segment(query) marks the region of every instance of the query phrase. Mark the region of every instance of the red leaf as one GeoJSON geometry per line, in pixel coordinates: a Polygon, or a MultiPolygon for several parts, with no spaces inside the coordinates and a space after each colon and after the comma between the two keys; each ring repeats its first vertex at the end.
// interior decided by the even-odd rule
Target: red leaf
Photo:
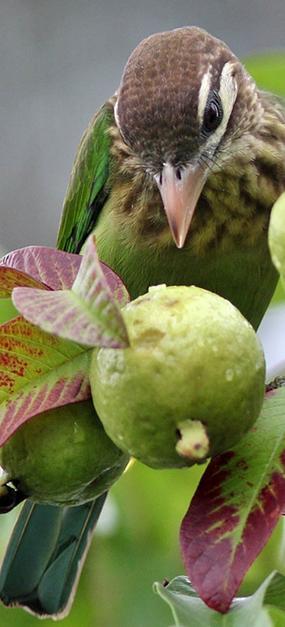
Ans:
{"type": "Polygon", "coordinates": [[[246,435],[234,449],[219,456],[212,460],[203,476],[188,510],[182,522],[180,538],[182,551],[187,573],[194,587],[208,606],[224,614],[229,608],[232,600],[247,570],[266,543],[285,508],[285,389],[280,389],[265,400],[262,413],[251,432],[246,435]]]}

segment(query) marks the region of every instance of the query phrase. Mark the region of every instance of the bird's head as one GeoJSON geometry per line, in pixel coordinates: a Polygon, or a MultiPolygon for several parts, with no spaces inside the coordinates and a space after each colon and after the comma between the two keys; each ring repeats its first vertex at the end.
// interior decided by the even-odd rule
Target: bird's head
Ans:
{"type": "Polygon", "coordinates": [[[183,247],[198,200],[213,165],[234,153],[234,139],[240,137],[253,123],[257,92],[253,82],[237,58],[226,45],[203,30],[195,27],[184,27],[168,32],[155,34],[142,41],[130,56],[123,73],[115,109],[116,122],[124,140],[138,157],[149,174],[153,176],[159,189],[173,238],[179,249],[183,247]]]}

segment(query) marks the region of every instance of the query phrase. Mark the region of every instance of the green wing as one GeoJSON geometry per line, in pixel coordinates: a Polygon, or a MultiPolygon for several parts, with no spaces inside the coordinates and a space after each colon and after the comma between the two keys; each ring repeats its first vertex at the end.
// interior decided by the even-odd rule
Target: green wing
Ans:
{"type": "Polygon", "coordinates": [[[110,147],[111,141],[108,130],[114,123],[113,105],[111,99],[100,109],[91,122],[82,138],[73,167],[63,207],[63,211],[58,236],[57,247],[69,252],[78,253],[88,236],[93,230],[100,212],[105,203],[109,193],[108,183],[110,167],[110,147]]]}

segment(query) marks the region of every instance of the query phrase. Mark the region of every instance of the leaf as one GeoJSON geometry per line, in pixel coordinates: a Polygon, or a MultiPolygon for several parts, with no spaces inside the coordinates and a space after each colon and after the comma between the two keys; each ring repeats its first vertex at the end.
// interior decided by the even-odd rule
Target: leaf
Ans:
{"type": "Polygon", "coordinates": [[[79,342],[87,346],[124,347],[128,346],[128,336],[124,321],[116,300],[123,302],[129,297],[121,280],[108,267],[104,273],[97,256],[94,237],[90,236],[87,243],[86,250],[77,276],[71,290],[44,292],[40,290],[24,288],[16,288],[12,294],[13,302],[18,310],[25,318],[45,331],[67,339],[79,342]]]}
{"type": "Polygon", "coordinates": [[[0,325],[9,320],[13,318],[18,316],[18,312],[17,311],[12,303],[11,298],[0,298],[0,325]]]}
{"type": "MultiPolygon", "coordinates": [[[[15,286],[21,286],[40,287],[36,284],[32,284],[32,279],[48,286],[54,290],[62,290],[71,288],[77,276],[83,257],[77,254],[69,253],[53,248],[42,246],[30,246],[10,252],[0,259],[0,274],[2,265],[11,268],[30,276],[30,283],[22,283],[18,282],[12,285],[9,294],[15,286]]],[[[122,281],[114,271],[104,263],[99,262],[114,298],[122,306],[129,302],[129,295],[122,281]]],[[[0,275],[0,287],[2,287],[1,274],[0,275]]]]}
{"type": "Polygon", "coordinates": [[[25,273],[37,281],[40,281],[54,290],[58,290],[67,289],[71,287],[77,275],[82,259],[80,255],[64,252],[56,249],[43,246],[30,246],[10,252],[0,260],[0,264],[10,267],[25,273]]]}
{"type": "MultiPolygon", "coordinates": [[[[276,571],[273,578],[271,579],[266,591],[265,601],[266,603],[275,607],[285,612],[285,576],[277,572],[276,571]]],[[[285,619],[284,622],[285,625],[285,619]]]]}
{"type": "Polygon", "coordinates": [[[25,422],[33,416],[46,410],[89,398],[90,393],[88,373],[91,350],[87,351],[80,345],[56,338],[47,334],[19,317],[0,326],[0,446],[25,422]]]}
{"type": "Polygon", "coordinates": [[[15,287],[28,287],[42,289],[48,289],[47,287],[37,280],[30,276],[16,269],[0,265],[0,298],[4,298],[10,296],[12,292],[15,287]]]}
{"type": "Polygon", "coordinates": [[[272,573],[262,584],[254,594],[248,597],[235,599],[230,610],[226,615],[222,615],[214,610],[208,608],[198,596],[192,587],[190,581],[185,577],[176,577],[166,587],[159,583],[154,583],[154,589],[161,597],[165,601],[169,604],[177,627],[273,627],[273,624],[264,606],[263,608],[266,591],[270,585],[274,574],[272,573]]]}
{"type": "Polygon", "coordinates": [[[194,587],[208,606],[221,612],[226,612],[247,570],[269,538],[280,516],[285,510],[285,388],[279,388],[267,394],[261,414],[251,431],[230,451],[219,456],[212,460],[202,478],[181,526],[180,541],[187,573],[194,587]]]}
{"type": "MultiPolygon", "coordinates": [[[[130,300],[130,296],[125,285],[120,277],[114,271],[113,269],[106,264],[101,261],[99,261],[102,270],[109,289],[111,292],[113,299],[121,306],[119,307],[124,307],[130,300]]],[[[97,257],[96,248],[95,250],[96,255],[97,257]]]]}

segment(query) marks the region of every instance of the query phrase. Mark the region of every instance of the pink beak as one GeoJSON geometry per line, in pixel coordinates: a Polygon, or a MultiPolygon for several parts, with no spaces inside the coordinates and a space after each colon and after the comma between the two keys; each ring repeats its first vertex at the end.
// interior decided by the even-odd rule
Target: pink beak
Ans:
{"type": "Polygon", "coordinates": [[[172,166],[170,163],[166,163],[163,168],[161,176],[156,178],[171,232],[177,247],[183,248],[190,226],[197,203],[205,183],[208,173],[207,169],[199,164],[191,165],[183,169],[172,166]]]}

